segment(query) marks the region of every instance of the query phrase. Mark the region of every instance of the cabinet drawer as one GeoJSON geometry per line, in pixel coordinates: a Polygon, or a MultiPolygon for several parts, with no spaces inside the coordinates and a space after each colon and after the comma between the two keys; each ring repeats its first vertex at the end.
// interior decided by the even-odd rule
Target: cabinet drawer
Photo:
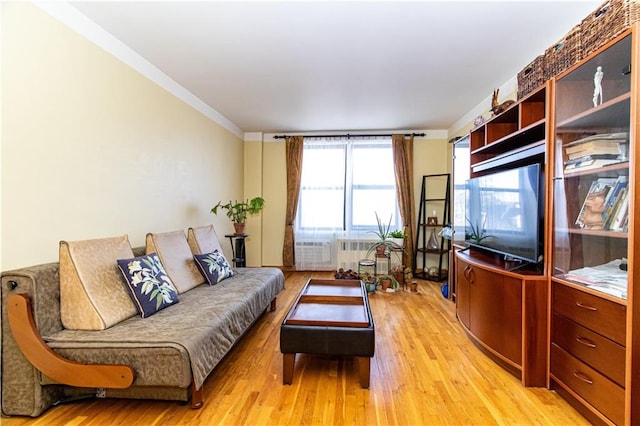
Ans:
{"type": "Polygon", "coordinates": [[[551,373],[558,379],[586,400],[600,412],[617,424],[624,424],[624,402],[625,396],[624,389],[568,353],[553,343],[551,353],[551,373]]]}
{"type": "Polygon", "coordinates": [[[625,342],[626,307],[618,304],[561,284],[555,283],[554,287],[553,302],[553,307],[554,311],[624,346],[625,342]]]}
{"type": "Polygon", "coordinates": [[[625,386],[625,349],[624,347],[585,328],[555,313],[553,321],[553,342],[623,387],[625,386]]]}

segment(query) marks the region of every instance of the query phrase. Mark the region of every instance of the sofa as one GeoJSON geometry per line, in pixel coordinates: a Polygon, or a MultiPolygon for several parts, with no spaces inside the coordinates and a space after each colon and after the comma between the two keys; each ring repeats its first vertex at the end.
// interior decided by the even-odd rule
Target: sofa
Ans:
{"type": "Polygon", "coordinates": [[[87,397],[154,399],[188,401],[195,409],[203,405],[203,383],[223,357],[265,311],[275,309],[276,296],[284,289],[284,275],[279,268],[231,268],[226,261],[212,225],[180,231],[147,234],[145,247],[131,248],[127,236],[81,241],[61,241],[59,262],[32,266],[2,273],[2,414],[35,417],[57,402],[87,397]]]}

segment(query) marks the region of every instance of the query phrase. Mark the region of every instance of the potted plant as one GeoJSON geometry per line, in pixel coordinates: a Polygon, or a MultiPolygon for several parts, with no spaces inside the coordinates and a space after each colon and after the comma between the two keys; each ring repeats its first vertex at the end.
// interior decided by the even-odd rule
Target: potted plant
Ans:
{"type": "Polygon", "coordinates": [[[403,265],[396,265],[391,268],[390,273],[396,280],[398,283],[404,287],[405,282],[404,277],[405,279],[405,269],[403,265]]]}
{"type": "Polygon", "coordinates": [[[389,275],[381,275],[377,277],[382,286],[382,290],[386,292],[387,290],[388,292],[391,287],[392,290],[390,291],[394,291],[399,288],[399,283],[393,275],[387,274],[389,275]]]}
{"type": "Polygon", "coordinates": [[[376,211],[377,230],[368,232],[375,234],[378,238],[378,240],[371,244],[367,252],[367,258],[374,250],[378,256],[384,256],[386,251],[396,247],[396,244],[392,241],[390,228],[391,226],[391,216],[388,224],[384,224],[381,220],[376,211]]]}
{"type": "Polygon", "coordinates": [[[405,235],[403,231],[399,230],[395,230],[390,232],[390,236],[393,242],[399,247],[403,247],[405,235]]]}
{"type": "Polygon", "coordinates": [[[236,200],[223,204],[220,200],[211,210],[212,214],[217,214],[218,209],[222,209],[227,210],[226,214],[230,219],[234,225],[236,235],[244,234],[244,229],[246,220],[249,215],[256,215],[263,209],[265,201],[262,197],[256,197],[250,200],[240,201],[236,200]]]}
{"type": "Polygon", "coordinates": [[[376,289],[376,287],[379,281],[377,277],[373,275],[367,274],[366,274],[362,276],[362,280],[365,284],[368,293],[374,293],[376,289]]]}
{"type": "Polygon", "coordinates": [[[471,240],[476,244],[481,244],[483,240],[488,238],[492,238],[492,236],[488,235],[486,231],[484,222],[482,225],[478,224],[473,224],[468,218],[466,219],[469,224],[470,229],[465,232],[465,239],[471,240]]]}

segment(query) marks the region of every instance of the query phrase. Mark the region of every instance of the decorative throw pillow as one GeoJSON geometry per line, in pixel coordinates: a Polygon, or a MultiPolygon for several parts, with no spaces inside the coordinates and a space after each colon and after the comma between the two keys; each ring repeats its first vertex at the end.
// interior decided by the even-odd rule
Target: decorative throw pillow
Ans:
{"type": "Polygon", "coordinates": [[[193,255],[196,263],[210,285],[214,285],[226,278],[233,276],[234,273],[231,267],[222,253],[215,249],[212,253],[202,254],[193,255]]]}
{"type": "Polygon", "coordinates": [[[166,273],[157,254],[153,253],[144,256],[127,259],[118,259],[117,264],[124,278],[131,297],[138,311],[142,318],[146,318],[167,307],[178,302],[178,296],[177,291],[171,280],[166,273]]]}

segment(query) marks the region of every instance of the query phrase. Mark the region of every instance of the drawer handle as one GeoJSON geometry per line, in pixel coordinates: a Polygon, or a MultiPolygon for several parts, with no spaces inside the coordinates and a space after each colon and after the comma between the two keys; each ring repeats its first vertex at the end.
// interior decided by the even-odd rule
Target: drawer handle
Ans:
{"type": "Polygon", "coordinates": [[[576,305],[579,307],[592,311],[597,311],[597,308],[592,306],[586,305],[581,302],[576,302],[576,305]]]}
{"type": "Polygon", "coordinates": [[[576,341],[582,344],[591,348],[595,348],[597,347],[595,343],[588,339],[578,336],[576,339],[576,341]]]}
{"type": "Polygon", "coordinates": [[[586,383],[591,385],[593,382],[589,377],[584,374],[577,371],[575,371],[574,373],[573,371],[573,376],[586,383]]]}

